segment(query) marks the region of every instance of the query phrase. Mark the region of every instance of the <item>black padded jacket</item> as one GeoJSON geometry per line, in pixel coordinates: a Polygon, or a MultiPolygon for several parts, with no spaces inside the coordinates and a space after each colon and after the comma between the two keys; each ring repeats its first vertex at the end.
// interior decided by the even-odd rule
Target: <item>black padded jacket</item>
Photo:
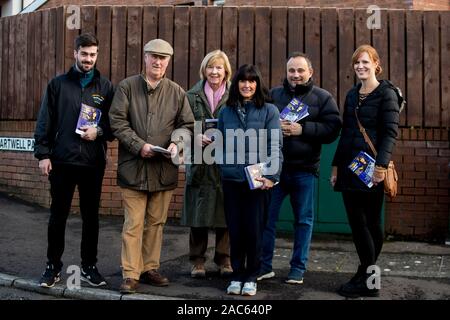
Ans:
{"type": "Polygon", "coordinates": [[[376,165],[387,167],[395,144],[398,129],[399,117],[399,104],[397,95],[392,85],[388,81],[380,80],[379,86],[368,95],[362,102],[360,107],[358,107],[360,84],[352,88],[347,94],[344,107],[343,120],[343,127],[340,140],[333,161],[333,166],[338,166],[338,172],[335,190],[340,191],[350,190],[357,191],[375,191],[379,188],[383,188],[381,183],[378,188],[369,188],[347,167],[360,151],[364,151],[373,156],[374,156],[371,150],[360,131],[355,114],[355,109],[357,109],[359,119],[375,147],[377,151],[376,165]]]}
{"type": "Polygon", "coordinates": [[[270,95],[280,112],[285,108],[294,97],[297,97],[309,106],[309,115],[298,122],[302,125],[302,134],[298,136],[283,137],[283,153],[284,159],[283,168],[291,170],[309,172],[314,174],[318,173],[320,158],[322,144],[332,143],[338,137],[341,126],[341,121],[339,111],[336,103],[330,93],[325,90],[314,85],[311,79],[306,85],[298,86],[292,88],[285,78],[283,85],[272,89],[270,95]]]}
{"type": "Polygon", "coordinates": [[[107,140],[112,141],[114,137],[111,132],[108,114],[114,92],[112,83],[100,75],[99,71],[94,68],[94,76],[91,82],[83,89],[80,83],[81,75],[73,66],[68,72],[52,79],[47,86],[41,105],[38,117],[34,136],[35,140],[35,157],[40,160],[48,158],[55,164],[68,164],[94,167],[105,165],[106,157],[107,140]],[[83,139],[75,131],[82,103],[98,108],[102,113],[99,124],[104,134],[97,137],[95,141],[87,141],[83,139]]]}

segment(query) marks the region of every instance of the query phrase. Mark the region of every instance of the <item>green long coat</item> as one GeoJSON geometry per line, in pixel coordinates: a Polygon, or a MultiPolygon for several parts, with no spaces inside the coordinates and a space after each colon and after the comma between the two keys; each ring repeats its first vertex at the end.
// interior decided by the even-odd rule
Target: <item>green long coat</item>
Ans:
{"type": "MultiPolygon", "coordinates": [[[[184,197],[184,203],[181,221],[182,225],[193,227],[226,227],[224,210],[223,193],[222,189],[219,169],[217,165],[197,164],[186,165],[186,183],[184,197]]],[[[204,86],[205,80],[201,80],[186,93],[196,121],[202,121],[204,126],[204,120],[207,119],[217,118],[221,108],[224,106],[228,96],[229,84],[213,115],[211,112],[208,101],[204,92],[204,86]]]]}

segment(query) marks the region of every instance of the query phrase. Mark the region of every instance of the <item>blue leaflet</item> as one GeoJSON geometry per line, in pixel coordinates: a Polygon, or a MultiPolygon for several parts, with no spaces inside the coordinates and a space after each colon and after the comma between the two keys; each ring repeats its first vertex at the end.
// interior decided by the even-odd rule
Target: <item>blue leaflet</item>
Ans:
{"type": "Polygon", "coordinates": [[[373,187],[372,178],[375,166],[375,159],[365,152],[361,151],[357,155],[348,167],[351,171],[355,173],[362,182],[369,188],[373,187]]]}
{"type": "Polygon", "coordinates": [[[84,126],[93,127],[97,127],[98,124],[100,120],[102,113],[100,109],[93,107],[90,106],[82,103],[78,120],[75,132],[80,135],[85,132],[84,131],[79,129],[84,126]]]}
{"type": "Polygon", "coordinates": [[[262,178],[265,172],[265,168],[266,164],[264,163],[258,163],[256,164],[250,165],[245,167],[244,169],[249,185],[250,189],[252,190],[261,188],[264,184],[261,182],[256,180],[256,178],[262,178]]]}
{"type": "Polygon", "coordinates": [[[285,108],[281,111],[280,115],[280,119],[282,120],[286,120],[292,122],[296,122],[304,118],[309,115],[308,109],[309,107],[308,105],[298,99],[294,97],[285,108]]]}

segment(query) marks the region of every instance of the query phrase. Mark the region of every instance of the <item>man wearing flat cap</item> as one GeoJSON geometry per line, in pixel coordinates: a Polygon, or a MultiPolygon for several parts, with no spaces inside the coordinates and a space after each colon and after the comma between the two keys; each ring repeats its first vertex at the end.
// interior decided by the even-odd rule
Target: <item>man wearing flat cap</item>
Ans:
{"type": "Polygon", "coordinates": [[[139,282],[157,286],[168,286],[169,280],[159,273],[163,228],[166,221],[169,204],[178,180],[178,168],[172,161],[181,145],[176,141],[171,140],[172,136],[192,135],[194,119],[184,91],[180,86],[164,76],[173,51],[172,45],[161,39],[153,39],[144,46],[144,69],[142,73],[125,79],[119,83],[113,99],[109,115],[113,133],[119,141],[117,180],[122,192],[125,220],[123,225],[121,262],[122,266],[123,282],[120,289],[122,293],[135,293],[139,282]],[[169,155],[154,150],[155,145],[169,150],[169,155]]]}

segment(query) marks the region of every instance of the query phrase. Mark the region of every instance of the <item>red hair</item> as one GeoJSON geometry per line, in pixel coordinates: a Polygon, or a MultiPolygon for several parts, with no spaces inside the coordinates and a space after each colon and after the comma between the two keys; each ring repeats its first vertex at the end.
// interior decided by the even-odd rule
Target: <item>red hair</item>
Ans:
{"type": "Polygon", "coordinates": [[[352,66],[355,65],[360,56],[365,52],[367,53],[372,61],[373,62],[378,64],[375,71],[375,75],[377,76],[382,73],[382,69],[379,56],[375,48],[367,44],[358,47],[355,51],[352,56],[352,66]]]}

